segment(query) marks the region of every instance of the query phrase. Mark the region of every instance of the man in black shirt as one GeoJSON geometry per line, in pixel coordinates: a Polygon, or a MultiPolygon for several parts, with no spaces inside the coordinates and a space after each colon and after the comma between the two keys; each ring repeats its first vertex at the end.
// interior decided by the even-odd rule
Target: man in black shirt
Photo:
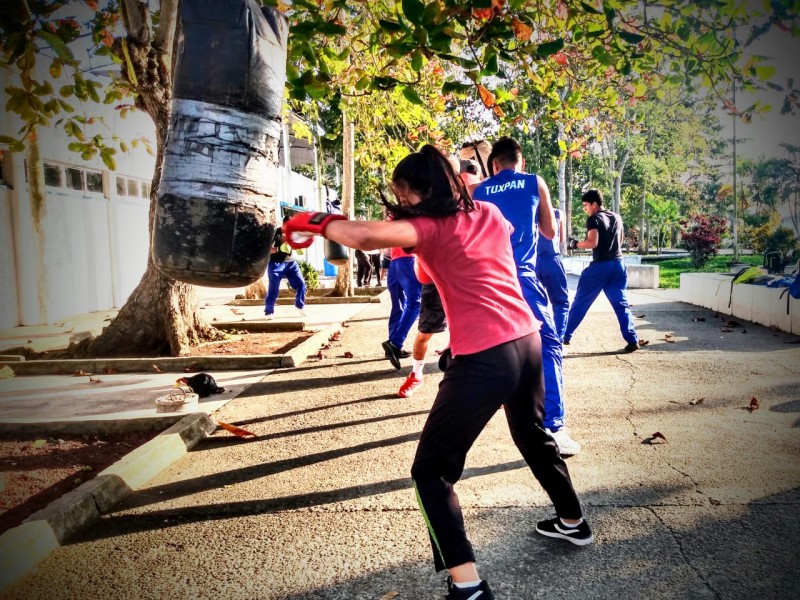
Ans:
{"type": "MultiPolygon", "coordinates": [[[[282,228],[277,228],[271,250],[270,260],[267,271],[268,275],[268,289],[265,304],[265,315],[268,320],[274,318],[274,311],[279,292],[281,280],[285,277],[295,292],[295,305],[301,316],[305,316],[304,307],[305,303],[306,287],[302,273],[292,254],[292,249],[283,240],[282,228]]],[[[288,215],[283,218],[284,223],[289,219],[288,215]]]]}
{"type": "Polygon", "coordinates": [[[620,215],[602,208],[603,195],[597,190],[589,190],[582,197],[584,211],[589,215],[586,222],[587,236],[584,241],[570,240],[570,249],[578,248],[592,249],[593,262],[581,273],[576,294],[570,309],[564,340],[564,344],[569,344],[571,337],[584,318],[588,310],[601,291],[604,292],[615,312],[623,337],[627,343],[624,351],[633,352],[639,348],[639,342],[627,299],[627,273],[622,260],[621,246],[623,237],[623,224],[620,215]]]}

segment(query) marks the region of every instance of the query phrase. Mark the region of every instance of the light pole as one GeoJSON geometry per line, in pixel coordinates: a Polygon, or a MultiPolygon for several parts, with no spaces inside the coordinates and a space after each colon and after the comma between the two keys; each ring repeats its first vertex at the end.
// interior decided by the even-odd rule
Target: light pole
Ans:
{"type": "Polygon", "coordinates": [[[733,150],[733,195],[734,207],[733,230],[733,261],[735,264],[738,260],[738,207],[737,184],[737,144],[736,123],[737,119],[736,114],[736,76],[733,79],[733,89],[732,98],[733,108],[732,112],[733,124],[733,138],[732,142],[733,150]]]}

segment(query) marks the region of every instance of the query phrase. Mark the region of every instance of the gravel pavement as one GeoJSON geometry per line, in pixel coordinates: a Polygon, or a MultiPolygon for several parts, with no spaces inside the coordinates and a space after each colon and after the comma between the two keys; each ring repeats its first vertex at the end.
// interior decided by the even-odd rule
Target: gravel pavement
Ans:
{"type": "MultiPolygon", "coordinates": [[[[746,322],[720,331],[730,318],[671,300],[669,293],[643,290],[631,293],[639,333],[650,345],[632,354],[621,354],[624,344],[609,306],[600,299],[573,338],[565,364],[568,428],[585,449],[567,462],[597,539],[584,549],[534,534],[535,522],[552,514],[551,505],[514,448],[501,410],[492,420],[469,455],[464,479],[456,486],[481,571],[499,599],[558,598],[800,598],[800,348],[795,337],[746,322]],[[667,443],[649,443],[658,431],[667,443]],[[757,411],[748,409],[754,396],[760,402],[757,411]]],[[[353,318],[325,359],[273,372],[220,409],[213,417],[253,431],[259,438],[247,442],[220,430],[41,563],[37,569],[5,592],[6,599],[375,599],[373,600],[443,598],[443,576],[432,571],[428,540],[408,474],[416,443],[441,376],[432,356],[423,388],[409,400],[395,396],[411,361],[399,373],[382,357],[388,304],[370,305],[353,318]]],[[[446,346],[446,334],[433,337],[432,350],[446,346]]]]}

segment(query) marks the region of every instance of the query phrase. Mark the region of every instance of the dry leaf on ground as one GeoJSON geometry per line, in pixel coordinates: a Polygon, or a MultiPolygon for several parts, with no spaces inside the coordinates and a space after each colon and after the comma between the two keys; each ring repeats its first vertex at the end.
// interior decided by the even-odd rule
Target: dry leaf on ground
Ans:
{"type": "Polygon", "coordinates": [[[760,405],[759,400],[754,396],[753,395],[750,402],[749,409],[751,412],[755,410],[759,409],[760,405]]]}
{"type": "Polygon", "coordinates": [[[689,404],[692,405],[698,405],[703,403],[705,398],[703,397],[690,401],[689,404]]]}
{"type": "Polygon", "coordinates": [[[233,425],[219,421],[217,421],[217,425],[223,429],[239,437],[245,438],[250,437],[254,438],[258,436],[257,435],[247,430],[234,425],[233,425]]]}

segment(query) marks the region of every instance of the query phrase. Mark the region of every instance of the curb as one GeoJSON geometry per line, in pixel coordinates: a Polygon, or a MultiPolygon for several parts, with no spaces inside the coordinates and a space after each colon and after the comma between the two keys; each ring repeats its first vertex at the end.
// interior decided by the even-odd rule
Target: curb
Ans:
{"type": "Polygon", "coordinates": [[[297,367],[329,340],[332,335],[342,329],[343,324],[335,324],[321,330],[282,356],[280,367],[287,368],[297,367]]]}
{"type": "MultiPolygon", "coordinates": [[[[331,334],[342,327],[341,322],[316,331],[308,338],[284,354],[207,356],[195,357],[129,358],[105,359],[73,359],[4,361],[0,360],[0,367],[7,366],[13,370],[16,376],[48,375],[55,374],[71,374],[77,371],[84,371],[88,373],[101,373],[110,370],[120,373],[152,372],[155,365],[160,371],[167,372],[185,373],[188,371],[263,370],[297,366],[322,345],[327,342],[331,334]]],[[[261,324],[247,323],[248,331],[259,332],[261,324]]],[[[214,326],[221,325],[244,329],[243,324],[233,323],[221,323],[214,326]]],[[[300,327],[296,331],[309,331],[300,327]]]]}
{"type": "Polygon", "coordinates": [[[32,515],[21,524],[0,535],[0,592],[19,579],[81,529],[109,511],[127,495],[143,486],[163,470],[182,457],[201,440],[214,431],[216,426],[205,413],[194,413],[186,416],[154,438],[131,452],[87,482],[53,502],[43,509],[32,515]]]}

